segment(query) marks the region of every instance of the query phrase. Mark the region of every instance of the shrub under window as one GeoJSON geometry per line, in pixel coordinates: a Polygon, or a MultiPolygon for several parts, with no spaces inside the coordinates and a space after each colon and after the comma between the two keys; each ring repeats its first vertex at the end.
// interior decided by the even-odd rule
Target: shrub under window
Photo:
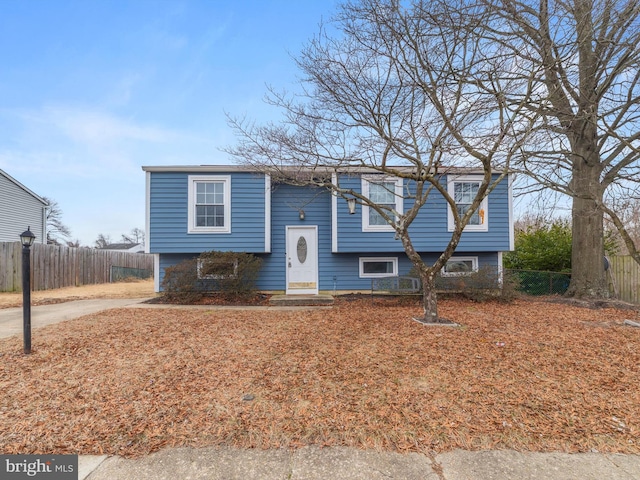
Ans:
{"type": "Polygon", "coordinates": [[[162,284],[164,297],[172,302],[189,303],[197,302],[207,293],[215,292],[228,299],[241,297],[248,297],[255,293],[257,280],[262,260],[254,255],[242,252],[228,252],[210,251],[202,254],[197,258],[186,260],[166,269],[162,284]]]}

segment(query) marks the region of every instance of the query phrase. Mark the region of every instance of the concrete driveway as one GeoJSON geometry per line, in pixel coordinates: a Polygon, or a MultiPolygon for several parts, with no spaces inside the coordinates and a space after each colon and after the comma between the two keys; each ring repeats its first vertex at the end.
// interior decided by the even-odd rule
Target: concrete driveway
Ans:
{"type": "MultiPolygon", "coordinates": [[[[36,306],[31,306],[31,323],[32,329],[67,320],[109,309],[126,307],[138,304],[148,299],[139,297],[138,299],[97,299],[79,300],[61,303],[36,306]]],[[[23,311],[22,307],[14,308],[0,309],[0,338],[4,338],[16,335],[21,335],[23,331],[23,311]]]]}

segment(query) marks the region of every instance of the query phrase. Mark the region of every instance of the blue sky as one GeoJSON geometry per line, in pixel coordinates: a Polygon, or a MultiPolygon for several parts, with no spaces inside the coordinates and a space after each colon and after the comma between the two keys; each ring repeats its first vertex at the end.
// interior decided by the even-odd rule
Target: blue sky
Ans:
{"type": "Polygon", "coordinates": [[[236,142],[232,131],[228,128],[225,113],[265,120],[278,117],[263,102],[267,84],[280,88],[295,88],[298,71],[292,58],[334,13],[338,0],[239,0],[131,1],[0,0],[0,168],[36,193],[56,200],[63,211],[62,219],[83,246],[92,246],[99,233],[108,235],[115,241],[135,227],[144,229],[145,181],[141,165],[196,164],[223,164],[231,162],[220,149],[236,142]]]}

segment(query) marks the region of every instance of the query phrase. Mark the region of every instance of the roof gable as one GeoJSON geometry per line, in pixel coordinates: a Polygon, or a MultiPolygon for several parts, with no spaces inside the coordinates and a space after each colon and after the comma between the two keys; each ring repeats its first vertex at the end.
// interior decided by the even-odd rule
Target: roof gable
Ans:
{"type": "Polygon", "coordinates": [[[4,176],[8,180],[13,183],[20,188],[40,202],[45,206],[49,205],[47,201],[42,197],[38,195],[25,186],[5,172],[0,169],[0,175],[4,176]]]}

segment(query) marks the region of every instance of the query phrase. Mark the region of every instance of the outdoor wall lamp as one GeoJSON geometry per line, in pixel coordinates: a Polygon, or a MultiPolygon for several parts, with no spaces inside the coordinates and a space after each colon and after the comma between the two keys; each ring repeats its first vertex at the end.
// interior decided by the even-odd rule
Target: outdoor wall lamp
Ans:
{"type": "Polygon", "coordinates": [[[347,201],[348,208],[349,212],[349,214],[355,214],[356,206],[356,199],[354,198],[348,198],[347,201]]]}
{"type": "Polygon", "coordinates": [[[22,244],[22,279],[23,301],[23,326],[24,348],[24,354],[31,354],[31,283],[30,275],[31,271],[30,260],[30,249],[36,237],[30,230],[29,226],[28,229],[19,236],[22,244]]]}
{"type": "Polygon", "coordinates": [[[305,218],[305,214],[304,210],[300,209],[299,212],[299,218],[300,220],[304,220],[305,218]]]}

